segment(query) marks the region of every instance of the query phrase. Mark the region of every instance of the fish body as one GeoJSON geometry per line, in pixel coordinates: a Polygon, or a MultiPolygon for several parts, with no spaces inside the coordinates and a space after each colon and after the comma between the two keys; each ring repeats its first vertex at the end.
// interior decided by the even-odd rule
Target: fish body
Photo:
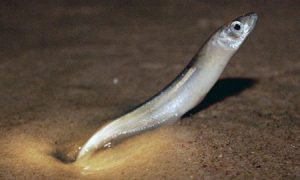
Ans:
{"type": "Polygon", "coordinates": [[[102,147],[109,146],[111,141],[140,133],[150,129],[158,127],[163,124],[174,122],[191,109],[201,102],[205,96],[217,81],[224,69],[230,59],[239,48],[249,34],[253,29],[257,20],[257,15],[254,13],[250,13],[237,18],[219,28],[206,42],[200,49],[181,73],[168,85],[164,89],[137,108],[122,116],[114,120],[110,123],[100,129],[83,145],[78,154],[77,159],[78,160],[88,154],[93,152],[102,147]]]}

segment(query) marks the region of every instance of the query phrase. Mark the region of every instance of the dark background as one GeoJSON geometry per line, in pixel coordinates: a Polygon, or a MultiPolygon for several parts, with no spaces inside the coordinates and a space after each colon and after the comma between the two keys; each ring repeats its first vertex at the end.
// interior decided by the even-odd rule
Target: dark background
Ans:
{"type": "MultiPolygon", "coordinates": [[[[51,179],[100,178],[191,179],[250,179],[254,178],[279,179],[295,179],[299,178],[300,86],[300,63],[299,59],[300,19],[299,1],[156,1],[52,1],[21,1],[1,0],[0,5],[0,144],[0,179],[15,178],[47,178],[51,179]],[[108,154],[113,157],[119,153],[119,160],[126,159],[114,166],[95,172],[92,176],[80,174],[81,169],[72,164],[66,164],[52,155],[61,147],[70,144],[77,147],[102,124],[128,110],[159,91],[179,73],[210,34],[224,23],[238,16],[253,11],[257,12],[259,16],[257,27],[228,65],[220,80],[203,103],[191,111],[177,124],[128,140],[123,147],[132,154],[127,159],[122,150],[108,154]],[[146,147],[146,143],[150,143],[146,150],[139,152],[130,146],[146,147]]],[[[94,167],[101,167],[113,162],[105,162],[94,167]]]]}

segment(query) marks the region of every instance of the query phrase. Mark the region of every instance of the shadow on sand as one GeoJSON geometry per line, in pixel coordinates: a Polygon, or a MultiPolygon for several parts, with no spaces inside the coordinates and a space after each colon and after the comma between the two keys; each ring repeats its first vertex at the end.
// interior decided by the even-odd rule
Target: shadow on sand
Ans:
{"type": "Polygon", "coordinates": [[[207,95],[202,102],[192,109],[186,113],[183,117],[184,118],[191,116],[199,112],[204,109],[208,108],[208,107],[225,99],[228,97],[236,95],[249,88],[253,86],[258,82],[256,79],[248,78],[226,78],[218,81],[207,95]]]}

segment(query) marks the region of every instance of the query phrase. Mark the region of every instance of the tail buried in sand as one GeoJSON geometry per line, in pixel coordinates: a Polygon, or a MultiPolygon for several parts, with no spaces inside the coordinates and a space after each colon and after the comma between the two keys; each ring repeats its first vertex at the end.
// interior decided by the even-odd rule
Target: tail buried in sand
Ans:
{"type": "Polygon", "coordinates": [[[255,13],[250,13],[235,19],[219,28],[206,42],[193,58],[183,71],[172,82],[156,95],[137,108],[126,114],[112,121],[112,122],[101,128],[82,146],[77,156],[77,160],[78,160],[91,153],[105,146],[109,146],[111,141],[137,134],[149,129],[158,127],[164,123],[173,122],[177,120],[188,111],[197,105],[205,96],[213,86],[220,76],[224,69],[230,59],[239,48],[246,38],[254,28],[258,17],[255,13]]]}

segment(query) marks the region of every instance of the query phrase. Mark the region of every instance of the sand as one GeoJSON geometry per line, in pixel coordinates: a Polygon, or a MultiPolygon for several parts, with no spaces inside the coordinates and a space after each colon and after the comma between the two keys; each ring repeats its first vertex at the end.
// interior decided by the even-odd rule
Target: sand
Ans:
{"type": "Polygon", "coordinates": [[[220,2],[200,1],[53,1],[21,1],[1,0],[0,5],[0,112],[0,179],[299,179],[300,173],[300,123],[300,64],[299,57],[300,21],[299,1],[278,1],[274,2],[252,1],[226,1],[220,2]],[[100,151],[90,159],[76,163],[69,163],[63,160],[67,152],[72,154],[89,136],[104,124],[142,102],[160,90],[175,77],[188,62],[208,36],[222,24],[249,11],[256,11],[260,17],[257,27],[231,61],[217,84],[204,101],[174,125],[161,128],[129,139],[108,149],[100,151]]]}

